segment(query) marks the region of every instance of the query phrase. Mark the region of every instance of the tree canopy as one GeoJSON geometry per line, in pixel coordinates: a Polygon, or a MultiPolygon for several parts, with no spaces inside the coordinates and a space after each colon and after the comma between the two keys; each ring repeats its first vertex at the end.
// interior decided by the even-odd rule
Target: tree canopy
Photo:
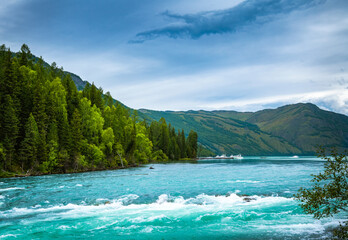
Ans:
{"type": "MultiPolygon", "coordinates": [[[[295,196],[300,201],[302,209],[309,214],[313,214],[315,218],[319,219],[332,216],[339,213],[343,218],[347,219],[348,211],[348,163],[347,154],[339,154],[336,149],[332,149],[329,155],[326,155],[325,149],[320,149],[318,155],[325,160],[324,171],[316,175],[313,175],[312,184],[311,188],[301,188],[295,196]]],[[[348,219],[333,231],[334,237],[338,239],[348,239],[348,219]]]]}
{"type": "Polygon", "coordinates": [[[28,46],[24,44],[19,53],[13,53],[4,45],[0,45],[0,177],[10,173],[21,173],[31,174],[72,172],[123,167],[156,161],[178,160],[182,158],[195,158],[197,153],[197,134],[191,131],[187,139],[183,131],[177,131],[163,119],[158,122],[147,123],[137,119],[137,113],[114,101],[109,92],[104,94],[102,89],[88,83],[82,91],[78,91],[70,75],[65,72],[54,63],[48,66],[43,60],[32,55],[28,46]]]}

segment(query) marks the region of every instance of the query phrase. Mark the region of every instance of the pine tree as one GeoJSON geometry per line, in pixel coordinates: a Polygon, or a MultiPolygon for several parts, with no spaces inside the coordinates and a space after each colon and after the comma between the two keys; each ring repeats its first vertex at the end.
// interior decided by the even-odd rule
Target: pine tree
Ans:
{"type": "Polygon", "coordinates": [[[188,153],[188,157],[192,158],[196,158],[197,156],[197,142],[198,136],[196,132],[192,130],[191,130],[188,136],[187,141],[188,149],[189,149],[188,153]]]}
{"type": "Polygon", "coordinates": [[[112,97],[110,93],[111,92],[107,92],[105,95],[105,105],[110,107],[111,108],[113,106],[114,102],[112,97]]]}
{"type": "Polygon", "coordinates": [[[81,142],[83,138],[82,131],[82,123],[81,116],[78,110],[79,109],[75,109],[74,113],[73,113],[70,127],[71,131],[72,147],[72,154],[73,156],[77,156],[80,152],[82,144],[81,142]]]}
{"type": "Polygon", "coordinates": [[[33,115],[31,113],[26,124],[25,129],[25,137],[21,145],[20,152],[21,166],[22,170],[37,168],[38,167],[37,154],[39,142],[40,135],[38,129],[37,124],[33,115]]]}
{"type": "Polygon", "coordinates": [[[169,133],[168,128],[166,122],[164,118],[161,118],[159,122],[161,124],[159,142],[159,146],[162,151],[168,156],[169,154],[169,144],[170,140],[169,137],[169,133]]]}
{"type": "Polygon", "coordinates": [[[78,92],[75,84],[71,78],[70,74],[68,74],[63,78],[62,83],[65,89],[66,93],[66,99],[67,107],[66,107],[68,115],[69,122],[71,121],[72,117],[73,114],[76,108],[78,108],[79,104],[79,101],[78,92]]]}
{"type": "Polygon", "coordinates": [[[181,158],[185,158],[187,157],[186,148],[185,134],[183,128],[181,132],[181,134],[179,131],[178,138],[179,145],[180,151],[180,156],[181,158]]]}
{"type": "Polygon", "coordinates": [[[60,167],[59,163],[58,154],[59,149],[58,148],[58,133],[57,126],[55,122],[53,122],[49,124],[49,125],[47,137],[47,147],[48,151],[47,156],[47,160],[42,163],[41,168],[44,173],[51,173],[57,170],[58,167],[60,167]]]}
{"type": "Polygon", "coordinates": [[[7,94],[4,98],[4,102],[3,100],[1,107],[2,105],[1,112],[2,112],[1,127],[0,135],[3,143],[3,145],[6,150],[6,156],[5,169],[9,170],[10,169],[15,152],[16,142],[18,135],[19,128],[18,127],[18,123],[19,123],[14,103],[12,100],[11,96],[7,94]]]}
{"type": "Polygon", "coordinates": [[[36,78],[35,80],[34,78],[33,89],[33,97],[32,102],[33,106],[32,113],[37,122],[38,128],[40,132],[45,131],[47,130],[46,123],[47,125],[48,117],[46,113],[46,98],[44,94],[45,93],[45,89],[42,82],[43,82],[40,78],[36,78]]]}
{"type": "Polygon", "coordinates": [[[21,66],[23,66],[21,65],[27,66],[29,62],[32,57],[29,47],[25,44],[23,44],[21,48],[21,52],[19,54],[19,62],[21,66]]]}

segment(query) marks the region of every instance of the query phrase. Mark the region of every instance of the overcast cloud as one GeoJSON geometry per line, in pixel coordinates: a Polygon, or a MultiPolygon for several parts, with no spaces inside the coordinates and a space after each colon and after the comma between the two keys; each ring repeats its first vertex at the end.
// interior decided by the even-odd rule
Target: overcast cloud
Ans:
{"type": "Polygon", "coordinates": [[[110,92],[114,98],[133,108],[145,108],[161,110],[218,109],[246,111],[254,111],[265,108],[273,108],[286,104],[301,102],[312,102],[325,109],[347,114],[348,92],[348,0],[251,0],[219,1],[194,0],[190,1],[178,0],[150,0],[145,2],[137,0],[97,1],[88,0],[82,1],[10,0],[0,6],[0,42],[8,45],[12,50],[17,51],[23,43],[27,43],[35,55],[42,56],[50,63],[54,61],[59,65],[110,92]]]}

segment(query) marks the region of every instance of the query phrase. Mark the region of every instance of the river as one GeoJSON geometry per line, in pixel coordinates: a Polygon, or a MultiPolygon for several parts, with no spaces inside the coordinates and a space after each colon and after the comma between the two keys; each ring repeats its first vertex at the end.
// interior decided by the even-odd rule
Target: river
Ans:
{"type": "Polygon", "coordinates": [[[285,157],[246,157],[241,160],[201,160],[196,163],[190,162],[146,165],[142,167],[119,170],[57,175],[50,175],[21,178],[0,179],[0,239],[183,239],[316,239],[325,237],[330,229],[338,225],[338,219],[331,218],[322,220],[315,220],[309,215],[304,214],[292,196],[302,186],[309,186],[310,174],[315,174],[323,169],[323,161],[314,157],[301,157],[297,158],[285,157]]]}

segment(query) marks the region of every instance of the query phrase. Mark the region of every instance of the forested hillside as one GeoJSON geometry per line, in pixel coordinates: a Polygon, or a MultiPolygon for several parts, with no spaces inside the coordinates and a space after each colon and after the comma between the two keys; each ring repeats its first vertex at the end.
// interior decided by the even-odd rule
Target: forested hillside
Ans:
{"type": "Polygon", "coordinates": [[[139,120],[136,113],[114,101],[109,92],[104,94],[102,89],[82,81],[81,91],[78,90],[70,74],[57,67],[54,62],[50,67],[41,59],[33,57],[28,47],[24,44],[19,53],[14,54],[3,44],[0,48],[0,176],[10,176],[14,173],[21,174],[60,173],[116,168],[136,165],[153,161],[160,161],[177,160],[183,158],[195,158],[197,153],[197,133],[191,130],[186,138],[183,130],[176,131],[164,118],[153,122],[149,125],[144,121],[139,120]]]}
{"type": "Polygon", "coordinates": [[[348,117],[344,115],[331,112],[320,109],[316,105],[308,103],[306,104],[300,103],[298,104],[288,105],[275,109],[262,110],[255,113],[246,120],[250,123],[256,124],[260,129],[268,133],[282,138],[291,143],[301,150],[305,154],[310,154],[316,151],[318,145],[329,147],[334,147],[343,150],[348,148],[348,117]]]}
{"type": "Polygon", "coordinates": [[[276,109],[269,109],[256,112],[216,111],[188,111],[184,112],[162,111],[155,111],[143,109],[138,110],[150,118],[157,120],[164,117],[176,127],[185,129],[192,129],[198,133],[199,137],[199,141],[206,148],[219,154],[236,154],[240,153],[246,155],[283,155],[296,154],[315,155],[318,146],[331,147],[335,147],[341,150],[348,149],[348,117],[344,115],[323,110],[312,104],[305,104],[301,103],[281,107],[276,109]]]}
{"type": "Polygon", "coordinates": [[[141,109],[139,111],[156,120],[164,117],[175,126],[185,130],[192,129],[198,133],[199,137],[199,142],[206,148],[218,154],[238,154],[240,153],[244,155],[271,155],[278,154],[282,155],[297,154],[301,153],[300,150],[283,139],[269,134],[263,131],[256,125],[237,119],[238,118],[243,118],[243,113],[237,114],[233,113],[229,114],[225,111],[222,112],[218,111],[189,111],[185,112],[161,111],[156,111],[141,109]]]}

